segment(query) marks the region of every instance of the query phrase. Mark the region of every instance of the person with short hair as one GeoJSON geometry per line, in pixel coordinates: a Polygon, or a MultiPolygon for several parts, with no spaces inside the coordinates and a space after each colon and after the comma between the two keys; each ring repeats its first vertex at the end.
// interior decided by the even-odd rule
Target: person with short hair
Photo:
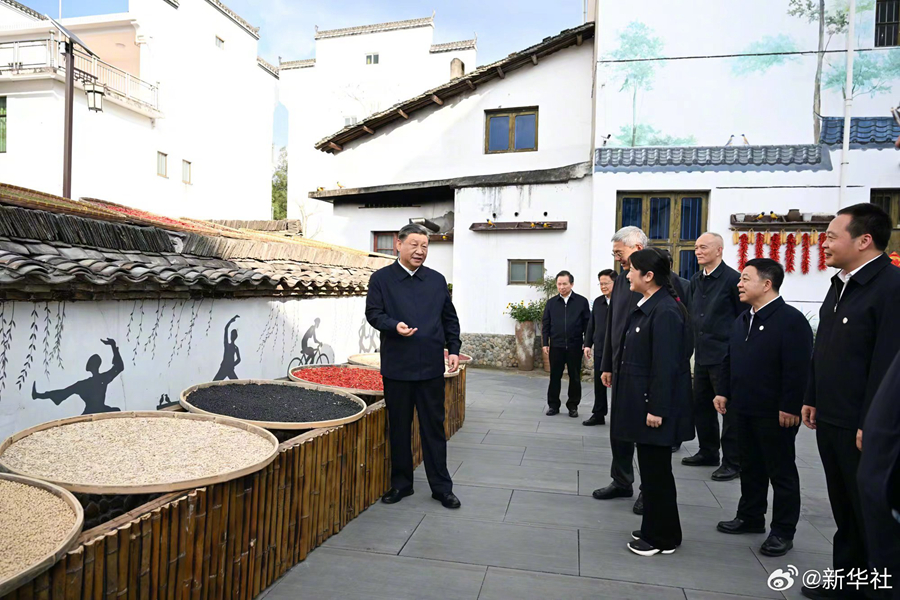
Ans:
{"type": "MultiPolygon", "coordinates": [[[[857,478],[861,455],[867,451],[863,426],[875,395],[891,363],[900,350],[900,313],[897,306],[900,295],[900,270],[894,267],[885,252],[891,236],[892,224],[889,215],[875,204],[861,203],[841,209],[828,227],[822,247],[827,265],[838,269],[821,307],[809,383],[802,413],[803,424],[816,431],[817,444],[825,473],[828,494],[837,529],[833,541],[833,568],[847,573],[854,569],[869,570],[870,564],[864,529],[864,520],[857,478]]],[[[809,598],[846,597],[829,590],[803,587],[802,593],[809,598]]]]}
{"type": "Polygon", "coordinates": [[[567,370],[569,379],[567,405],[569,417],[578,417],[577,409],[581,399],[581,373],[584,344],[584,335],[591,317],[590,308],[587,299],[573,291],[574,277],[570,272],[564,270],[557,273],[556,282],[559,294],[547,301],[542,319],[542,346],[545,360],[550,360],[550,379],[547,395],[548,406],[547,415],[551,416],[559,413],[561,403],[560,396],[563,371],[567,370]]]}
{"type": "Polygon", "coordinates": [[[585,336],[585,358],[590,360],[593,347],[594,383],[595,398],[591,416],[582,423],[586,426],[605,425],[605,418],[608,413],[608,396],[611,390],[604,386],[601,379],[602,371],[600,370],[602,353],[610,297],[618,274],[612,269],[604,269],[598,273],[598,277],[601,293],[594,301],[591,316],[585,336]]]}
{"type": "Polygon", "coordinates": [[[411,445],[411,430],[414,408],[418,415],[425,471],[434,498],[447,508],[454,509],[462,505],[452,490],[452,482],[447,466],[447,446],[444,428],[444,347],[448,349],[448,368],[451,373],[459,368],[460,326],[444,276],[424,266],[428,251],[429,231],[419,224],[408,224],[399,231],[397,240],[398,260],[372,274],[366,299],[365,316],[370,325],[381,333],[381,371],[388,417],[391,452],[391,489],[381,498],[384,503],[393,504],[413,494],[413,463],[411,445]]]}
{"type": "Polygon", "coordinates": [[[793,540],[800,514],[801,501],[799,476],[796,465],[795,440],[800,423],[800,413],[806,386],[813,345],[812,329],[803,313],[786,303],[779,293],[785,275],[783,267],[773,259],[760,258],[748,261],[742,272],[738,285],[741,301],[751,306],[733,324],[725,365],[730,376],[724,383],[716,409],[720,414],[735,413],[741,458],[741,495],[734,520],[718,522],[717,531],[728,534],[764,533],[769,483],[773,489],[773,508],[770,534],[759,549],[764,556],[784,556],[793,546],[793,540]]]}

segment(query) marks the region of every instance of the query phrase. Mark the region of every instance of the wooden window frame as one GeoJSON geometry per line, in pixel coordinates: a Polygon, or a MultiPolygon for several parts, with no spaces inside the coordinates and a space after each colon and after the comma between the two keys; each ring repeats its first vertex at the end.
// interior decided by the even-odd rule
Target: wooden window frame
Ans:
{"type": "Polygon", "coordinates": [[[874,42],[875,48],[884,47],[893,47],[900,46],[900,1],[896,0],[876,0],[875,13],[874,42]],[[888,13],[893,13],[893,19],[887,20],[888,13]]]}
{"type": "Polygon", "coordinates": [[[225,45],[225,40],[219,36],[217,34],[215,37],[215,43],[217,48],[223,50],[225,45]]]}
{"type": "Polygon", "coordinates": [[[543,273],[545,272],[544,261],[543,259],[508,259],[507,276],[507,285],[532,285],[539,283],[543,280],[543,273]],[[526,281],[513,281],[511,277],[511,272],[513,264],[524,264],[526,272],[526,281]],[[541,280],[529,282],[528,279],[528,268],[530,264],[540,264],[542,275],[541,280]]]}
{"type": "Polygon", "coordinates": [[[396,245],[399,239],[398,235],[399,231],[372,231],[372,242],[373,252],[385,254],[390,254],[397,257],[399,254],[396,249],[396,245]],[[391,252],[384,252],[383,249],[379,249],[378,244],[378,237],[384,235],[391,235],[393,236],[391,252]]]}
{"type": "Polygon", "coordinates": [[[167,164],[168,154],[158,151],[157,154],[157,175],[164,178],[168,178],[167,169],[167,164]],[[163,172],[160,172],[160,158],[162,159],[163,172]]]}
{"type": "Polygon", "coordinates": [[[539,106],[490,110],[485,110],[484,135],[484,154],[497,154],[531,152],[536,152],[539,147],[539,106]],[[515,117],[530,114],[535,115],[535,139],[534,148],[519,149],[515,149],[515,117]],[[510,118],[509,137],[508,149],[489,151],[490,143],[490,119],[494,117],[501,117],[506,116],[510,118]]]}
{"type": "Polygon", "coordinates": [[[182,179],[183,183],[188,184],[192,184],[192,163],[189,161],[183,159],[182,164],[182,179]],[[185,172],[185,167],[187,167],[187,179],[184,178],[185,172]]]}
{"type": "Polygon", "coordinates": [[[887,211],[890,217],[892,226],[891,237],[887,251],[889,253],[893,251],[900,251],[900,189],[892,188],[874,188],[870,190],[870,202],[885,208],[883,201],[876,201],[878,198],[887,200],[887,211]]]}
{"type": "Polygon", "coordinates": [[[374,66],[380,64],[380,52],[367,52],[366,55],[366,66],[374,66]]]}
{"type": "MultiPolygon", "coordinates": [[[[666,249],[672,254],[674,273],[680,273],[680,252],[684,250],[694,251],[696,239],[686,240],[680,240],[682,203],[685,198],[702,198],[700,235],[708,229],[709,197],[709,191],[656,191],[650,192],[640,191],[638,192],[617,192],[616,205],[616,231],[622,227],[622,207],[624,198],[642,198],[642,204],[641,229],[646,233],[649,228],[650,216],[650,198],[668,198],[672,200],[670,209],[669,234],[668,239],[650,240],[650,247],[666,249]]],[[[620,270],[618,262],[615,269],[620,270]]]]}

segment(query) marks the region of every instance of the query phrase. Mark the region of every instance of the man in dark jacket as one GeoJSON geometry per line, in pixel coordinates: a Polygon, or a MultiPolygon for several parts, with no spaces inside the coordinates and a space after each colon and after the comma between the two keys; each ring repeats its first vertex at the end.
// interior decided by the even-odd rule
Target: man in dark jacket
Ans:
{"type": "Polygon", "coordinates": [[[569,379],[567,405],[569,417],[578,417],[577,409],[581,398],[581,372],[585,330],[591,317],[590,308],[587,299],[571,291],[575,278],[567,271],[562,271],[555,277],[559,294],[547,301],[542,320],[542,344],[545,360],[550,359],[550,380],[548,388],[548,409],[546,414],[551,416],[559,413],[561,404],[560,395],[563,370],[567,370],[569,379]]]}
{"type": "Polygon", "coordinates": [[[603,386],[601,379],[602,372],[600,368],[606,325],[609,299],[613,289],[617,275],[616,270],[606,269],[597,274],[602,294],[594,300],[591,317],[585,337],[585,358],[590,360],[593,347],[594,361],[594,387],[595,397],[591,417],[582,423],[586,426],[604,425],[608,410],[608,395],[609,389],[603,386]]]}
{"type": "Polygon", "coordinates": [[[786,304],[778,293],[785,276],[782,266],[773,259],[761,258],[748,261],[742,273],[738,286],[741,301],[751,306],[733,324],[725,365],[729,367],[730,379],[725,380],[717,409],[720,414],[736,413],[741,461],[741,495],[735,519],[718,523],[718,531],[729,534],[764,533],[769,482],[774,490],[771,533],[760,548],[760,553],[767,556],[782,556],[793,547],[793,540],[800,514],[800,482],[795,460],[795,442],[811,359],[813,342],[812,330],[805,316],[797,309],[786,304]]]}
{"type": "MultiPolygon", "coordinates": [[[[869,567],[857,477],[860,456],[865,444],[863,427],[869,408],[889,366],[900,349],[900,313],[897,300],[900,296],[900,273],[884,252],[890,239],[892,227],[890,217],[875,204],[863,203],[842,209],[828,227],[823,247],[827,265],[839,269],[821,307],[810,379],[802,415],[804,424],[816,431],[817,444],[825,473],[829,498],[837,528],[833,542],[833,568],[847,573],[854,569],[865,570],[869,567]]],[[[803,588],[804,596],[815,598],[834,597],[831,590],[803,588]]]]}
{"type": "Polygon", "coordinates": [[[429,233],[422,225],[410,224],[399,230],[397,246],[399,257],[396,262],[375,272],[370,278],[365,314],[370,325],[381,333],[381,367],[389,424],[392,463],[391,474],[391,488],[381,500],[391,505],[413,494],[413,465],[411,447],[411,429],[414,407],[418,413],[425,469],[433,497],[447,508],[459,508],[460,502],[452,491],[452,483],[446,464],[446,440],[444,430],[444,346],[448,348],[450,372],[459,368],[460,326],[444,277],[439,273],[423,266],[428,251],[429,233]]]}
{"type": "MultiPolygon", "coordinates": [[[[719,418],[713,402],[722,395],[728,374],[723,365],[734,320],[745,310],[738,297],[737,284],[740,277],[738,272],[723,262],[723,239],[719,234],[705,233],[696,240],[695,253],[701,269],[691,278],[689,307],[695,342],[694,369],[694,417],[699,445],[698,453],[681,461],[687,466],[718,466],[720,442],[719,418]]],[[[740,472],[738,440],[734,413],[725,413],[721,431],[722,465],[712,475],[712,480],[725,481],[737,478],[740,472]]]]}

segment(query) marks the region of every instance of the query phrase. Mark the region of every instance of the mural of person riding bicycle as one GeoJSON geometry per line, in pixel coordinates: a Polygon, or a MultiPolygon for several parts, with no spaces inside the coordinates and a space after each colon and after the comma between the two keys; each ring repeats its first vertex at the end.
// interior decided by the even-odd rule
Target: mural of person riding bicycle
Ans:
{"type": "Polygon", "coordinates": [[[321,319],[317,317],[312,324],[306,331],[301,339],[301,355],[292,359],[289,364],[288,368],[288,372],[300,366],[333,364],[335,359],[335,355],[333,347],[326,343],[322,342],[316,337],[316,333],[321,324],[321,319]]]}

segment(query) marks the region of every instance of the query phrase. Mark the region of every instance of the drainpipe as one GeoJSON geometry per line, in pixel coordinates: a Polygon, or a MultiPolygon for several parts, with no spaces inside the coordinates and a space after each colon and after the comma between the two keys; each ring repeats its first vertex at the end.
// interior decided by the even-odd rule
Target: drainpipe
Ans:
{"type": "Polygon", "coordinates": [[[840,175],[839,208],[843,208],[845,203],[849,164],[849,151],[850,139],[853,80],[853,71],[855,35],[855,16],[856,4],[855,0],[849,0],[849,6],[847,40],[846,73],[844,108],[843,141],[842,145],[840,175]]]}

